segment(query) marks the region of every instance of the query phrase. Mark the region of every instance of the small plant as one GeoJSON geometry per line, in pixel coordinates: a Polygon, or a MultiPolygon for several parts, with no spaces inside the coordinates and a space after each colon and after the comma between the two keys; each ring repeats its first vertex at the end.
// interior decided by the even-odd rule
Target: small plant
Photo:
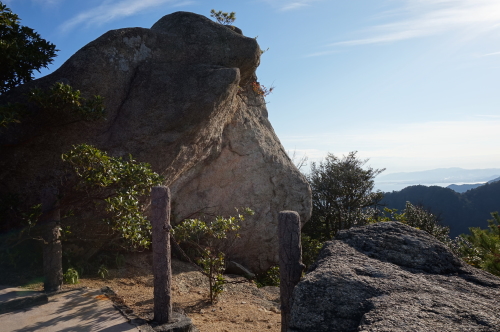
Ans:
{"type": "Polygon", "coordinates": [[[243,213],[236,216],[225,218],[221,216],[217,216],[213,221],[207,222],[197,219],[186,219],[174,228],[174,236],[176,240],[187,245],[193,249],[198,257],[197,262],[202,268],[204,273],[209,278],[210,302],[214,303],[218,297],[223,291],[226,281],[223,275],[225,268],[225,252],[239,236],[237,232],[240,227],[239,223],[245,220],[245,215],[253,215],[254,213],[251,209],[246,208],[243,213]]]}
{"type": "Polygon", "coordinates": [[[256,81],[255,81],[251,83],[252,87],[252,89],[255,93],[264,97],[265,97],[272,93],[274,89],[274,87],[267,88],[263,85],[256,81]]]}
{"type": "Polygon", "coordinates": [[[5,105],[0,105],[0,127],[6,127],[12,123],[21,123],[20,119],[26,114],[26,106],[20,103],[8,103],[5,105]]]}
{"type": "Polygon", "coordinates": [[[260,96],[266,97],[273,92],[274,88],[275,87],[267,88],[256,81],[249,83],[243,87],[242,86],[238,86],[238,90],[237,95],[241,95],[244,91],[247,91],[247,87],[250,87],[252,91],[256,94],[260,96]]]}
{"type": "Polygon", "coordinates": [[[63,279],[65,283],[70,284],[77,284],[79,281],[79,274],[76,269],[72,268],[68,268],[66,272],[63,275],[63,279]]]}
{"type": "Polygon", "coordinates": [[[279,266],[273,266],[263,273],[263,274],[258,276],[256,280],[256,284],[259,288],[267,286],[279,286],[280,284],[280,273],[279,266]]]}
{"type": "Polygon", "coordinates": [[[122,268],[124,266],[125,262],[125,258],[123,254],[117,253],[115,259],[115,263],[117,268],[122,268]]]}
{"type": "Polygon", "coordinates": [[[98,275],[103,279],[105,279],[108,275],[109,273],[105,265],[103,264],[101,265],[100,266],[98,270],[98,275]]]}
{"type": "Polygon", "coordinates": [[[210,12],[211,14],[210,16],[216,20],[219,24],[226,25],[232,25],[232,24],[235,20],[236,19],[235,12],[231,12],[229,13],[220,11],[216,12],[213,8],[210,12]]]}

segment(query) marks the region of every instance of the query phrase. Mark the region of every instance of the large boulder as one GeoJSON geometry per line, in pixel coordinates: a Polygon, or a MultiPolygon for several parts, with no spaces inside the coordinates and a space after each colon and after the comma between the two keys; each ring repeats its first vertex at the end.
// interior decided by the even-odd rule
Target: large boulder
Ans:
{"type": "MultiPolygon", "coordinates": [[[[311,214],[311,193],[307,182],[288,157],[268,120],[265,99],[251,87],[256,80],[255,71],[259,64],[261,51],[255,39],[243,36],[237,28],[224,26],[197,14],[178,12],[163,17],[150,28],[129,28],[110,31],[82,48],[52,74],[20,87],[0,97],[0,105],[9,101],[23,101],[26,92],[33,87],[47,88],[56,82],[66,83],[81,91],[86,98],[96,94],[103,96],[107,112],[106,120],[88,122],[53,118],[40,110],[22,123],[0,133],[0,197],[14,193],[22,195],[26,206],[37,203],[41,188],[60,183],[64,173],[60,155],[80,143],[91,144],[113,156],[133,156],[136,160],[150,163],[153,170],[165,176],[173,197],[173,222],[203,211],[234,216],[236,207],[251,207],[256,213],[242,226],[241,238],[232,249],[231,258],[256,271],[262,271],[277,262],[277,216],[280,210],[296,210],[305,223],[311,214]]],[[[97,218],[87,208],[81,217],[89,220],[97,218]]]]}
{"type": "Polygon", "coordinates": [[[427,233],[397,222],[387,222],[341,231],[334,240],[326,243],[316,262],[306,276],[294,289],[294,302],[291,313],[290,332],[307,331],[481,331],[498,331],[500,324],[500,278],[469,266],[457,257],[445,246],[427,233]]]}

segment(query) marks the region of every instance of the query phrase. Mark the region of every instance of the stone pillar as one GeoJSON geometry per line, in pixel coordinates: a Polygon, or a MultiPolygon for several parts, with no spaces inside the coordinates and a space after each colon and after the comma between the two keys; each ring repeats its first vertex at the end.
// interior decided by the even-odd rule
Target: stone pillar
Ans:
{"type": "Polygon", "coordinates": [[[42,191],[41,199],[42,209],[42,214],[40,219],[40,223],[42,227],[43,249],[44,292],[53,292],[61,289],[63,279],[62,266],[62,245],[60,239],[60,210],[58,198],[58,193],[57,189],[51,188],[47,188],[42,191]]]}
{"type": "Polygon", "coordinates": [[[171,287],[172,282],[171,263],[170,230],[171,230],[170,219],[170,201],[171,197],[169,188],[164,186],[157,186],[152,188],[151,197],[151,203],[152,209],[151,213],[152,233],[153,263],[154,285],[154,321],[160,324],[165,324],[170,322],[172,318],[172,310],[171,287]]]}
{"type": "Polygon", "coordinates": [[[293,302],[293,289],[300,280],[304,266],[301,261],[302,257],[300,234],[301,236],[300,225],[300,217],[298,213],[294,211],[281,211],[279,214],[279,223],[278,227],[279,239],[279,257],[280,279],[281,322],[281,331],[286,332],[290,321],[290,313],[293,302]]]}

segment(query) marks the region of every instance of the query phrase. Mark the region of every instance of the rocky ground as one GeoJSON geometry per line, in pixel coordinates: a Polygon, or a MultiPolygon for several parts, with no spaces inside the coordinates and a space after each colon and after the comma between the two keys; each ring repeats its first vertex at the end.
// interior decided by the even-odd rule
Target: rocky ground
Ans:
{"type": "MultiPolygon", "coordinates": [[[[174,308],[181,309],[191,318],[200,332],[243,331],[280,331],[279,292],[279,287],[269,287],[257,288],[254,283],[241,277],[228,275],[226,277],[228,281],[241,283],[227,284],[217,303],[211,305],[208,299],[208,279],[188,263],[174,260],[172,265],[173,273],[173,302],[174,308]]],[[[81,278],[78,284],[72,285],[63,285],[66,289],[70,288],[87,287],[97,289],[106,286],[110,287],[137,316],[150,321],[153,317],[153,282],[151,254],[135,254],[127,257],[123,268],[110,270],[108,275],[105,279],[97,278],[81,278]]]]}

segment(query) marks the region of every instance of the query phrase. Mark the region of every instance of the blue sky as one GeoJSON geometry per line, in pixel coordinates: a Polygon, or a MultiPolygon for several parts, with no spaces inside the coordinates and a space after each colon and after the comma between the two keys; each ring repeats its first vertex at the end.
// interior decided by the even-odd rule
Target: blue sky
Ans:
{"type": "Polygon", "coordinates": [[[109,30],[128,27],[151,27],[161,16],[177,11],[189,11],[209,16],[210,9],[237,12],[235,25],[241,28],[246,36],[257,37],[262,49],[270,48],[263,56],[257,73],[261,84],[277,87],[267,99],[270,120],[285,149],[307,155],[310,161],[319,161],[329,152],[340,155],[356,150],[374,167],[387,169],[385,173],[424,170],[445,167],[484,168],[500,168],[500,0],[278,0],[198,1],[173,0],[10,0],[5,2],[22,20],[22,24],[33,28],[60,50],[56,59],[44,75],[56,69],[81,47],[109,30]]]}

